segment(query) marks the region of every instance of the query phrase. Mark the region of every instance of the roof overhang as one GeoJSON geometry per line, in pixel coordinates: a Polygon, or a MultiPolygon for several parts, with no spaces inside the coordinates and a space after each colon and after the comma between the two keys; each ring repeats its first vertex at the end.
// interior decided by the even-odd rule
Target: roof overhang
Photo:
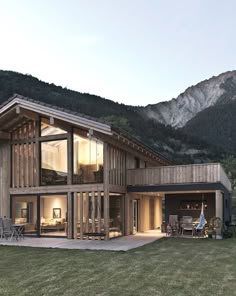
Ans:
{"type": "Polygon", "coordinates": [[[105,134],[112,135],[111,126],[107,124],[103,123],[80,116],[79,115],[63,111],[53,106],[49,106],[42,104],[38,103],[34,101],[24,99],[16,95],[4,105],[0,109],[0,118],[11,109],[17,106],[21,108],[35,112],[40,114],[44,116],[50,117],[67,122],[75,126],[94,130],[105,134]]]}

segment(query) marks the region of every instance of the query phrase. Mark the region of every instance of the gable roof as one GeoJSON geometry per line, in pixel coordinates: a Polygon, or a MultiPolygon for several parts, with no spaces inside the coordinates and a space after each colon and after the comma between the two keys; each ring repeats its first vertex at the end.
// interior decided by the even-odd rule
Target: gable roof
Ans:
{"type": "Polygon", "coordinates": [[[169,160],[153,149],[134,137],[127,134],[128,133],[111,124],[71,110],[66,109],[53,105],[49,104],[23,96],[18,94],[14,94],[14,95],[1,105],[0,106],[0,119],[7,112],[13,108],[17,106],[27,110],[33,111],[40,114],[44,116],[50,117],[67,122],[73,125],[82,127],[93,130],[106,135],[115,137],[116,140],[122,141],[128,144],[132,144],[131,146],[138,151],[142,153],[145,152],[149,154],[153,158],[159,161],[164,164],[170,164],[169,160]]]}

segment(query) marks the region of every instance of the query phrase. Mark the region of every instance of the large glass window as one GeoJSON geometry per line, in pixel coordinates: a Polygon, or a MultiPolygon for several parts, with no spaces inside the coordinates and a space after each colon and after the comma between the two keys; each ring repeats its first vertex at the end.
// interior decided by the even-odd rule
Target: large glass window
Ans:
{"type": "Polygon", "coordinates": [[[109,215],[110,219],[109,226],[109,236],[110,238],[115,237],[122,236],[123,232],[123,197],[122,195],[110,194],[109,202],[110,206],[109,215]]]}
{"type": "Polygon", "coordinates": [[[40,234],[42,235],[65,236],[66,236],[67,232],[67,196],[65,195],[55,195],[51,196],[41,196],[40,199],[40,234]]]}
{"type": "Polygon", "coordinates": [[[37,197],[35,196],[14,196],[12,202],[12,219],[13,223],[18,224],[24,224],[24,233],[27,234],[32,234],[36,235],[37,233],[37,197]]]}
{"type": "Polygon", "coordinates": [[[67,177],[68,173],[67,162],[67,140],[60,140],[56,141],[42,142],[41,145],[41,185],[63,185],[67,184],[67,177]]]}
{"type": "Polygon", "coordinates": [[[42,118],[41,121],[41,136],[48,136],[53,135],[64,134],[68,132],[56,126],[52,125],[50,125],[50,121],[48,119],[44,118],[42,118]]]}
{"type": "Polygon", "coordinates": [[[87,183],[103,183],[103,144],[95,139],[89,139],[88,137],[80,135],[76,133],[74,135],[74,183],[80,184],[87,183]]]}

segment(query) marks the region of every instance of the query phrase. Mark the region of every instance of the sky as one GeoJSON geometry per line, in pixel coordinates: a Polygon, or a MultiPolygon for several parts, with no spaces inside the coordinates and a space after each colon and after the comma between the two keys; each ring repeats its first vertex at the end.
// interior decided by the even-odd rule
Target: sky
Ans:
{"type": "Polygon", "coordinates": [[[188,87],[223,72],[236,69],[236,40],[235,36],[236,20],[235,14],[236,8],[236,1],[230,0],[118,0],[0,0],[0,69],[15,71],[25,74],[29,74],[47,82],[78,91],[98,95],[120,103],[143,106],[175,98],[188,87]]]}

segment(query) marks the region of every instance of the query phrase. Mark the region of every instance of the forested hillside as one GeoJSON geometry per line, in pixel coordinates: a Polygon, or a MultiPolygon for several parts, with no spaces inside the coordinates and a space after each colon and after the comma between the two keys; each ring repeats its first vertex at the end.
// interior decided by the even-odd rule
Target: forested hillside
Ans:
{"type": "Polygon", "coordinates": [[[208,144],[192,135],[186,134],[182,131],[175,131],[172,127],[162,125],[155,120],[141,117],[136,108],[122,104],[116,103],[110,100],[93,95],[81,93],[43,82],[31,76],[9,71],[0,71],[0,103],[4,102],[15,93],[17,93],[46,103],[51,104],[111,122],[117,127],[124,130],[158,151],[170,159],[175,163],[186,163],[199,162],[216,161],[225,156],[223,150],[208,144]]]}

